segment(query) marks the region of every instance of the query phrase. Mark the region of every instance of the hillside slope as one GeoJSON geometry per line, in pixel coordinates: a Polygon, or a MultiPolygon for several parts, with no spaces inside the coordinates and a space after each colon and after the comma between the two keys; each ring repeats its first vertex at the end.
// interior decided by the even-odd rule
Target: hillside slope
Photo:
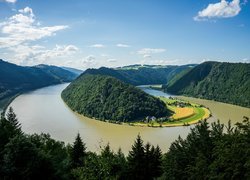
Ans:
{"type": "Polygon", "coordinates": [[[98,69],[88,69],[83,73],[88,74],[95,74],[108,75],[116,78],[126,83],[128,83],[136,86],[139,85],[160,84],[166,84],[173,78],[180,73],[184,71],[190,70],[190,69],[196,65],[190,64],[191,65],[175,66],[159,66],[147,65],[143,66],[135,65],[127,66],[113,69],[104,67],[102,67],[98,69]]]}
{"type": "Polygon", "coordinates": [[[94,117],[98,119],[105,120],[111,120],[115,121],[126,122],[138,119],[141,119],[147,116],[163,117],[171,113],[168,111],[164,103],[159,99],[147,94],[141,90],[131,85],[125,83],[113,77],[104,75],[83,74],[70,84],[62,93],[62,98],[71,109],[79,113],[89,117],[94,117]]]}
{"type": "Polygon", "coordinates": [[[210,62],[205,62],[195,67],[186,73],[183,74],[182,77],[176,79],[176,81],[168,85],[165,89],[167,92],[180,95],[184,95],[208,99],[234,104],[247,107],[250,107],[250,63],[232,63],[210,62]]]}
{"type": "Polygon", "coordinates": [[[32,67],[26,67],[20,66],[1,60],[0,59],[0,107],[4,106],[7,103],[5,99],[13,96],[19,93],[21,93],[25,91],[34,89],[54,84],[71,81],[77,77],[77,75],[58,67],[54,66],[40,65],[32,67]]]}

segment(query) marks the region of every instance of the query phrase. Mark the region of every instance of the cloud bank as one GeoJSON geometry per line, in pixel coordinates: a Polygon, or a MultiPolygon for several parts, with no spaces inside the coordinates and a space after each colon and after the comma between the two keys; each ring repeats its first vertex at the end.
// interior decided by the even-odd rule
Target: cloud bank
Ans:
{"type": "Polygon", "coordinates": [[[65,29],[69,27],[64,25],[50,26],[41,26],[39,22],[37,21],[32,9],[30,7],[26,7],[23,9],[18,10],[18,13],[10,17],[5,21],[0,23],[0,48],[4,48],[9,51],[15,54],[14,58],[15,62],[24,65],[30,65],[34,64],[41,63],[46,60],[55,58],[59,57],[63,57],[76,52],[78,49],[75,45],[56,45],[56,47],[51,49],[46,49],[45,47],[37,45],[31,45],[44,38],[56,35],[56,31],[57,32],[65,29]]]}
{"type": "Polygon", "coordinates": [[[226,18],[233,17],[239,14],[241,10],[240,1],[241,0],[233,0],[230,2],[225,0],[221,0],[220,2],[212,4],[210,4],[204,9],[198,12],[197,17],[196,15],[193,19],[196,21],[200,21],[217,18],[226,18]]]}

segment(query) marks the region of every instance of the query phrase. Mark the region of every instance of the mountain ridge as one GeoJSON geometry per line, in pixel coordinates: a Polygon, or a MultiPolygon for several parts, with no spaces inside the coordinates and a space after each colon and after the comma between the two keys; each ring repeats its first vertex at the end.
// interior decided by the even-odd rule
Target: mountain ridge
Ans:
{"type": "Polygon", "coordinates": [[[128,83],[136,86],[141,85],[162,84],[167,84],[174,76],[195,66],[197,66],[193,64],[187,64],[189,65],[173,66],[169,66],[171,65],[165,66],[152,65],[145,67],[134,68],[138,66],[139,65],[132,65],[123,67],[113,68],[102,67],[98,69],[88,69],[84,72],[82,73],[87,74],[96,74],[107,75],[112,76],[126,83],[128,83]]]}
{"type": "Polygon", "coordinates": [[[50,85],[57,84],[65,82],[69,82],[76,78],[78,75],[72,73],[59,67],[46,65],[28,66],[19,66],[15,64],[0,59],[0,107],[4,108],[10,101],[10,99],[18,94],[22,93],[26,91],[35,89],[43,87],[50,85]]]}
{"type": "Polygon", "coordinates": [[[246,107],[250,107],[250,63],[233,63],[223,62],[209,61],[201,64],[195,67],[181,76],[180,78],[168,85],[164,87],[165,91],[179,95],[184,95],[218,101],[242,106],[246,107]]]}

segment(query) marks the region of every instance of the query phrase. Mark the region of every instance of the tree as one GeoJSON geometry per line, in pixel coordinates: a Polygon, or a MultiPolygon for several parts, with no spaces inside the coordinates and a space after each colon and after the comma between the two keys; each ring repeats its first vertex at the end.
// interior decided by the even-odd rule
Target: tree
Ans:
{"type": "Polygon", "coordinates": [[[154,146],[151,146],[148,142],[145,146],[145,177],[147,177],[147,179],[153,179],[152,171],[153,167],[153,160],[154,146]]]}
{"type": "Polygon", "coordinates": [[[84,159],[86,155],[86,151],[85,142],[84,144],[81,138],[79,132],[76,137],[72,148],[70,158],[71,156],[71,164],[72,168],[74,168],[79,167],[84,165],[84,159]]]}
{"type": "Polygon", "coordinates": [[[140,135],[138,135],[135,141],[131,151],[130,150],[127,158],[128,162],[128,167],[127,171],[129,178],[134,179],[145,179],[145,158],[144,147],[143,142],[140,135]]]}
{"type": "Polygon", "coordinates": [[[161,176],[162,174],[162,153],[160,147],[157,145],[155,149],[153,145],[151,149],[151,154],[153,154],[152,165],[153,163],[152,167],[151,172],[152,170],[152,177],[156,178],[157,177],[161,176]]]}
{"type": "Polygon", "coordinates": [[[9,122],[12,127],[12,130],[14,134],[19,133],[17,134],[21,133],[21,125],[18,120],[15,113],[14,112],[13,108],[11,107],[10,107],[6,115],[6,118],[8,122],[9,122]]]}
{"type": "Polygon", "coordinates": [[[3,154],[4,156],[3,161],[4,161],[2,169],[3,173],[3,179],[53,179],[55,178],[54,174],[54,170],[52,165],[50,161],[47,156],[46,156],[36,148],[34,144],[26,137],[22,135],[21,135],[13,137],[5,147],[3,154]]]}
{"type": "Polygon", "coordinates": [[[5,146],[10,140],[12,138],[18,135],[22,135],[21,126],[18,121],[14,112],[13,113],[13,109],[10,107],[8,112],[6,116],[7,116],[7,120],[3,115],[1,115],[0,124],[0,171],[2,171],[3,159],[3,151],[5,146]]]}

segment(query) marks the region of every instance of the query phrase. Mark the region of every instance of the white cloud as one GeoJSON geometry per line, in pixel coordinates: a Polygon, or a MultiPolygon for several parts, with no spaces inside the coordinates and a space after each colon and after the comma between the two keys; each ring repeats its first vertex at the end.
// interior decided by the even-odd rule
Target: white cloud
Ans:
{"type": "Polygon", "coordinates": [[[84,57],[86,58],[82,61],[87,62],[92,62],[96,59],[95,56],[91,55],[86,56],[88,57],[84,57]]]}
{"type": "Polygon", "coordinates": [[[165,49],[160,48],[156,49],[150,48],[144,48],[136,52],[141,55],[146,55],[153,54],[162,53],[166,51],[165,49]]]}
{"type": "Polygon", "coordinates": [[[102,44],[95,44],[88,47],[98,48],[102,48],[106,47],[102,44]]]}
{"type": "Polygon", "coordinates": [[[130,47],[130,45],[124,44],[118,44],[115,46],[119,47],[126,48],[130,47]]]}
{"type": "Polygon", "coordinates": [[[85,57],[82,62],[83,66],[83,67],[87,68],[91,68],[96,66],[97,64],[98,63],[94,60],[96,60],[95,56],[91,55],[89,55],[85,57]]]}
{"type": "Polygon", "coordinates": [[[30,7],[26,7],[23,9],[18,10],[18,13],[10,17],[5,21],[0,23],[0,48],[5,48],[9,54],[13,54],[11,58],[15,63],[23,65],[32,65],[45,62],[49,63],[56,59],[70,55],[78,51],[77,47],[73,45],[56,45],[55,48],[50,49],[46,49],[45,47],[38,45],[31,45],[37,42],[36,41],[46,37],[54,36],[56,32],[64,29],[68,27],[63,25],[55,26],[40,26],[39,22],[37,22],[33,11],[30,7]]]}
{"type": "Polygon", "coordinates": [[[32,16],[34,16],[33,11],[30,7],[26,7],[23,9],[18,10],[20,13],[29,14],[32,16]]]}
{"type": "Polygon", "coordinates": [[[61,57],[71,55],[71,54],[76,52],[77,50],[78,52],[78,48],[76,46],[72,45],[56,45],[56,47],[50,50],[46,50],[39,53],[40,59],[44,60],[47,59],[52,59],[57,57],[61,57]]]}
{"type": "Polygon", "coordinates": [[[10,3],[16,3],[17,0],[4,0],[5,2],[10,3]]]}
{"type": "Polygon", "coordinates": [[[152,56],[148,54],[144,54],[143,57],[146,58],[151,58],[152,56]]]}
{"type": "Polygon", "coordinates": [[[50,60],[57,59],[57,58],[66,57],[75,53],[79,50],[78,49],[76,46],[72,45],[56,45],[56,47],[52,49],[46,49],[45,47],[37,45],[30,46],[25,44],[21,44],[14,47],[9,48],[10,51],[14,52],[15,56],[14,54],[13,60],[15,60],[15,64],[16,63],[24,65],[32,65],[41,63],[50,62],[50,60]]]}
{"type": "Polygon", "coordinates": [[[57,26],[48,26],[43,27],[39,26],[35,19],[35,15],[33,13],[32,9],[28,7],[25,8],[18,11],[21,12],[7,19],[9,20],[0,23],[0,29],[1,33],[5,36],[0,37],[0,48],[7,48],[15,46],[32,41],[35,41],[41,39],[45,37],[53,36],[58,31],[68,28],[68,26],[61,25],[57,26]]]}
{"type": "Polygon", "coordinates": [[[117,62],[117,60],[115,59],[107,59],[107,62],[112,62],[110,63],[117,62]]]}
{"type": "MultiPolygon", "coordinates": [[[[200,21],[215,18],[226,18],[233,17],[237,15],[238,15],[241,10],[240,4],[240,0],[233,0],[230,2],[225,0],[221,0],[220,2],[214,4],[210,4],[204,9],[198,12],[198,15],[194,17],[195,22],[196,21],[200,21]]],[[[244,3],[246,3],[245,0],[244,3]]]]}

